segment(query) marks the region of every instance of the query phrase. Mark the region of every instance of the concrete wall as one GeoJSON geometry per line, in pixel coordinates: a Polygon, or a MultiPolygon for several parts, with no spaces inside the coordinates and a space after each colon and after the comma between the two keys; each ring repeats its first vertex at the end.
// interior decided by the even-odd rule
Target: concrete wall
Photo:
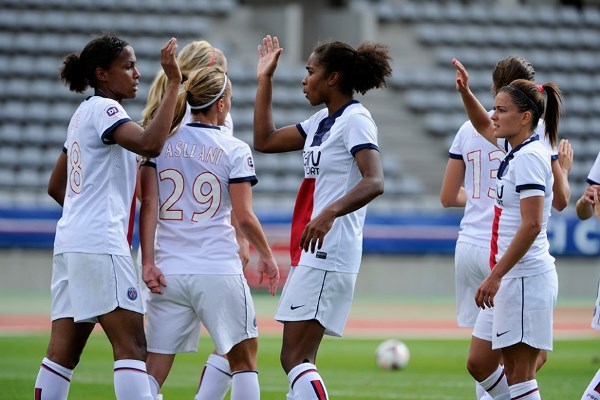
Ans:
{"type": "MultiPolygon", "coordinates": [[[[356,295],[454,297],[454,265],[452,257],[431,255],[401,257],[366,255],[363,259],[363,263],[356,287],[356,295]]],[[[0,250],[0,274],[3,292],[10,291],[49,291],[52,257],[51,251],[28,250],[16,249],[14,250],[0,250]]],[[[591,306],[595,298],[600,267],[600,260],[593,258],[557,258],[560,297],[588,298],[591,306]]]]}

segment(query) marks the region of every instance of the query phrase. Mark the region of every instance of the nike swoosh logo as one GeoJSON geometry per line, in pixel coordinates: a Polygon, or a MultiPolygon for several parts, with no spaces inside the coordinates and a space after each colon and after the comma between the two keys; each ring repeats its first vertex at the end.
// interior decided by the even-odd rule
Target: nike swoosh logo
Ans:
{"type": "Polygon", "coordinates": [[[295,310],[301,307],[303,307],[306,305],[300,305],[296,306],[292,305],[290,307],[291,310],[295,310]]]}
{"type": "Polygon", "coordinates": [[[500,337],[509,332],[511,331],[510,330],[500,333],[497,332],[496,335],[496,337],[500,337]]]}

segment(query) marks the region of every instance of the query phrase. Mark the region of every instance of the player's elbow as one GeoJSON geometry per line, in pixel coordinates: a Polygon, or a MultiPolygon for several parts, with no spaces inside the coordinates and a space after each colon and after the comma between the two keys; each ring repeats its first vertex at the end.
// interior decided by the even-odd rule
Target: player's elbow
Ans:
{"type": "Polygon", "coordinates": [[[453,203],[451,199],[447,196],[443,194],[440,197],[440,201],[443,207],[445,208],[449,208],[453,206],[453,203]]]}
{"type": "Polygon", "coordinates": [[[383,177],[374,177],[370,179],[370,186],[371,198],[375,198],[383,194],[385,190],[383,177]]]}
{"type": "Polygon", "coordinates": [[[553,208],[556,210],[560,212],[564,210],[568,205],[568,200],[567,200],[563,198],[555,198],[552,203],[553,208]]]}

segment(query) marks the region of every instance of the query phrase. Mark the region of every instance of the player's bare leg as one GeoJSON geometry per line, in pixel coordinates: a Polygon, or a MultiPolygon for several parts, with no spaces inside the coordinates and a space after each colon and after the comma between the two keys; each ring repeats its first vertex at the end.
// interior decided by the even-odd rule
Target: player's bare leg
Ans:
{"type": "Polygon", "coordinates": [[[114,378],[115,392],[118,400],[125,399],[129,400],[138,399],[152,399],[150,385],[146,368],[146,343],[143,325],[143,314],[119,308],[114,310],[98,318],[113,348],[114,366],[115,373],[114,378]]]}
{"type": "Polygon", "coordinates": [[[73,371],[79,362],[82,353],[86,343],[95,325],[92,323],[74,323],[73,318],[64,318],[52,321],[51,335],[47,350],[46,356],[43,360],[35,384],[35,393],[34,398],[39,399],[49,398],[56,399],[67,399],[68,394],[73,371]]]}
{"type": "Polygon", "coordinates": [[[258,338],[250,338],[239,343],[234,346],[227,355],[232,373],[232,377],[231,400],[256,400],[260,399],[260,389],[258,379],[257,362],[258,342],[258,338]]]}
{"type": "Polygon", "coordinates": [[[290,385],[288,398],[296,398],[306,400],[312,399],[323,400],[328,399],[328,395],[324,382],[315,365],[318,350],[326,329],[316,320],[309,321],[288,321],[284,323],[283,338],[282,348],[280,358],[283,369],[288,375],[288,380],[290,385]]]}

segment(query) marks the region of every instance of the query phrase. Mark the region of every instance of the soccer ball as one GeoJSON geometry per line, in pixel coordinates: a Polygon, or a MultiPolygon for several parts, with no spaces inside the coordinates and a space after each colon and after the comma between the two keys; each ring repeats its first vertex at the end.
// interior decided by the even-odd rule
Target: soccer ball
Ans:
{"type": "Polygon", "coordinates": [[[393,339],[388,339],[381,343],[377,348],[375,353],[377,365],[383,369],[400,370],[405,368],[408,364],[410,357],[410,353],[406,344],[399,340],[393,339]]]}

